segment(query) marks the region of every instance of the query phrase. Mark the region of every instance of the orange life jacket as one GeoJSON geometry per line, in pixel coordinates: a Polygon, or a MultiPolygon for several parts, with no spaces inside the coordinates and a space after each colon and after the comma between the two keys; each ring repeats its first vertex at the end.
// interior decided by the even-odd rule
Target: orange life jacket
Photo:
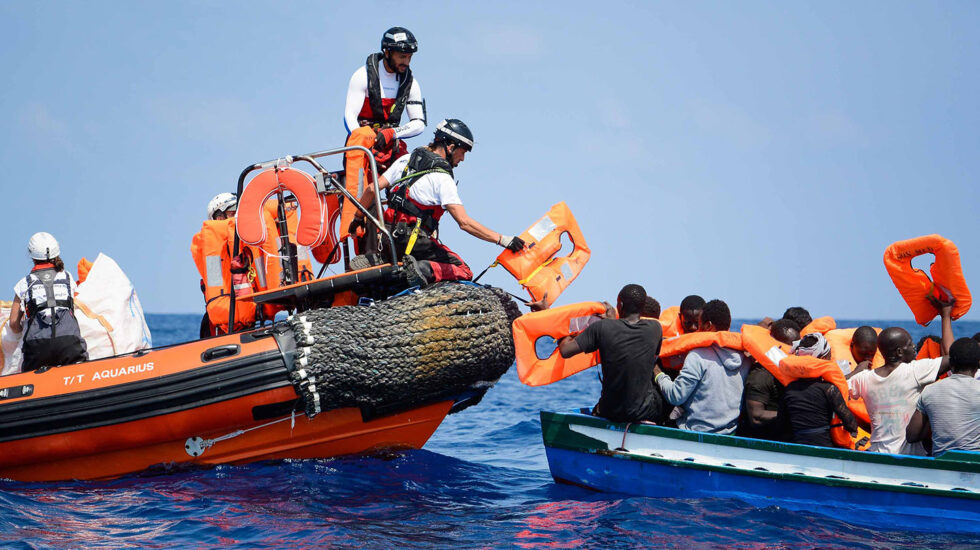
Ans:
{"type": "Polygon", "coordinates": [[[86,280],[87,276],[93,265],[93,262],[88,260],[83,257],[79,261],[77,265],[77,284],[82,284],[86,280]]]}
{"type": "Polygon", "coordinates": [[[260,245],[279,235],[276,231],[270,231],[265,214],[269,209],[265,207],[269,201],[279,190],[288,191],[296,198],[301,215],[295,225],[290,231],[291,240],[300,245],[313,248],[327,240],[329,232],[324,222],[327,214],[327,205],[317,190],[315,181],[308,173],[292,168],[274,168],[263,171],[250,180],[239,199],[236,220],[238,234],[242,241],[250,245],[260,245]]]}
{"type": "Polygon", "coordinates": [[[972,303],[972,297],[963,275],[958,249],[953,242],[938,235],[934,234],[893,243],[887,248],[883,258],[886,269],[894,284],[914,314],[916,322],[924,326],[937,316],[938,312],[928,299],[930,295],[943,299],[943,293],[938,287],[943,286],[952,293],[956,300],[952,310],[952,319],[958,319],[968,312],[972,303]],[[931,277],[923,271],[912,267],[911,259],[924,254],[933,254],[936,258],[930,269],[931,277]]]}
{"type": "Polygon", "coordinates": [[[676,337],[685,333],[680,318],[680,310],[679,306],[671,306],[662,311],[659,320],[661,324],[664,338],[676,337]]]}
{"type": "MultiPolygon", "coordinates": [[[[352,196],[359,199],[365,190],[373,181],[370,168],[370,163],[366,154],[358,150],[345,152],[345,188],[352,196]]],[[[375,142],[377,132],[369,126],[363,126],[353,130],[347,139],[346,146],[361,146],[371,150],[375,142]]],[[[345,199],[340,220],[339,235],[340,240],[346,239],[349,235],[348,229],[358,209],[349,201],[345,199]]]]}
{"type": "Polygon", "coordinates": [[[833,317],[825,316],[813,320],[805,327],[800,331],[801,336],[813,333],[820,333],[826,335],[827,332],[836,328],[836,322],[833,317]]]}
{"type": "MultiPolygon", "coordinates": [[[[851,352],[850,345],[856,328],[848,328],[846,329],[835,329],[827,331],[824,335],[831,348],[832,358],[835,361],[847,361],[850,365],[852,370],[856,367],[857,363],[851,352]]],[[[885,362],[880,352],[876,351],[871,363],[871,368],[876,368],[885,364],[885,362]]],[[[881,329],[876,328],[875,331],[880,333],[881,329]]]]}
{"type": "MultiPolygon", "coordinates": [[[[252,294],[253,288],[246,277],[233,277],[243,273],[232,274],[233,262],[231,255],[234,240],[235,224],[234,219],[204,221],[200,232],[193,236],[191,247],[191,253],[202,280],[207,313],[211,323],[224,333],[228,332],[230,293],[234,290],[236,297],[252,294]],[[236,280],[233,290],[233,278],[236,280]]],[[[236,299],[234,331],[253,327],[256,319],[256,307],[254,303],[236,299]]],[[[248,270],[247,266],[237,265],[236,271],[248,270]]],[[[252,255],[250,250],[242,253],[252,255]]]]}
{"type": "Polygon", "coordinates": [[[664,339],[660,354],[661,363],[664,367],[672,369],[680,369],[688,352],[694,349],[715,345],[735,350],[744,351],[741,332],[719,331],[717,332],[698,332],[685,334],[664,339]]]}
{"type": "Polygon", "coordinates": [[[547,337],[556,341],[564,337],[580,333],[599,315],[605,312],[605,307],[600,302],[584,302],[525,314],[516,319],[512,326],[518,376],[523,383],[532,386],[546,385],[557,381],[595,365],[597,353],[580,354],[567,359],[563,358],[557,348],[547,357],[541,358],[536,351],[536,345],[539,339],[547,337]]]}
{"type": "Polygon", "coordinates": [[[527,249],[517,252],[505,250],[497,257],[497,262],[515,277],[521,285],[527,289],[534,301],[545,299],[548,305],[552,304],[568,285],[576,278],[590,258],[591,252],[573,215],[565,203],[561,202],[553,206],[545,216],[540,219],[519,237],[527,244],[527,249]],[[561,236],[567,233],[572,242],[573,250],[568,256],[554,257],[561,249],[561,236]]]}
{"type": "MultiPolygon", "coordinates": [[[[847,382],[837,362],[806,356],[788,355],[789,346],[782,344],[770,336],[767,329],[754,325],[743,325],[741,330],[743,346],[750,355],[765,368],[784,386],[797,379],[820,378],[836,386],[853,414],[866,422],[870,423],[870,417],[862,399],[851,399],[847,382]]],[[[855,450],[856,441],[862,438],[867,433],[859,429],[858,439],[853,438],[842,426],[831,428],[831,435],[836,445],[855,450]]],[[[839,424],[840,420],[835,415],[833,424],[839,424]]]]}
{"type": "Polygon", "coordinates": [[[942,346],[940,342],[937,342],[931,339],[926,339],[922,347],[917,354],[916,359],[929,359],[942,357],[942,346]]]}
{"type": "Polygon", "coordinates": [[[340,262],[342,258],[342,250],[337,245],[339,241],[338,232],[338,224],[341,214],[338,195],[332,194],[325,197],[324,202],[327,208],[327,212],[325,223],[327,234],[326,240],[321,244],[311,249],[314,257],[320,264],[334,264],[340,262]]]}

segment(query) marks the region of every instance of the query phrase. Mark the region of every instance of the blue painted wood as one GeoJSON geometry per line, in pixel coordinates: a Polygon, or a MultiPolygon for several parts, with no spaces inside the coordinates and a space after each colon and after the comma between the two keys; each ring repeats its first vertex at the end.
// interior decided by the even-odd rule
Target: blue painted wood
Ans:
{"type": "Polygon", "coordinates": [[[777,505],[788,509],[813,512],[851,522],[900,529],[926,530],[932,532],[980,532],[980,508],[976,500],[813,484],[633,460],[624,455],[606,455],[546,447],[549,466],[556,481],[570,483],[601,491],[660,498],[732,498],[760,507],[777,505]]]}

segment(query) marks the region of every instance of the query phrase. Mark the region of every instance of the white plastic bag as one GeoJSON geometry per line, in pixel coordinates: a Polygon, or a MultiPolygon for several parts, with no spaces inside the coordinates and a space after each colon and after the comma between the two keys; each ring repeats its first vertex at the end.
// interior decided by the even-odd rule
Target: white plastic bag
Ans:
{"type": "Polygon", "coordinates": [[[9,318],[12,302],[4,301],[0,303],[0,342],[2,349],[0,353],[3,360],[2,371],[0,371],[0,376],[20,373],[23,359],[21,347],[21,339],[22,333],[14,333],[9,327],[9,318]]]}
{"type": "Polygon", "coordinates": [[[152,346],[151,334],[145,320],[143,310],[133,285],[113,259],[100,253],[91,268],[84,282],[78,286],[75,298],[75,312],[82,336],[85,340],[90,360],[146,349],[152,346]]]}

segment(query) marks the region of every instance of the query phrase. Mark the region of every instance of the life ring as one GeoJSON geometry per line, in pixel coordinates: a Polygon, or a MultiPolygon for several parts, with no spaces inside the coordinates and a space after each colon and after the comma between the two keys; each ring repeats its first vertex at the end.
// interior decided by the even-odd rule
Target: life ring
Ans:
{"type": "Polygon", "coordinates": [[[952,319],[958,319],[968,312],[972,304],[972,297],[963,275],[958,249],[953,242],[936,234],[895,242],[887,248],[883,258],[886,269],[894,284],[912,311],[917,323],[925,326],[937,316],[938,312],[928,299],[930,295],[942,299],[944,294],[939,287],[944,287],[952,293],[956,301],[952,310],[952,319]],[[934,254],[935,261],[930,268],[931,277],[923,271],[912,267],[912,259],[923,254],[934,254]]]}
{"type": "Polygon", "coordinates": [[[312,247],[320,244],[325,240],[328,233],[325,228],[324,218],[327,210],[316,188],[316,184],[310,174],[289,167],[282,169],[271,169],[263,171],[250,181],[239,199],[236,220],[238,235],[243,242],[250,245],[261,245],[269,239],[264,216],[264,205],[280,189],[291,192],[299,203],[300,217],[296,227],[294,237],[299,245],[312,247]]]}
{"type": "Polygon", "coordinates": [[[564,337],[579,333],[606,311],[604,305],[598,302],[584,302],[525,314],[517,318],[512,325],[518,376],[523,383],[532,386],[547,385],[572,375],[597,364],[597,352],[589,354],[579,354],[567,359],[563,358],[556,346],[547,357],[539,356],[536,347],[540,338],[549,338],[557,341],[564,337]]]}

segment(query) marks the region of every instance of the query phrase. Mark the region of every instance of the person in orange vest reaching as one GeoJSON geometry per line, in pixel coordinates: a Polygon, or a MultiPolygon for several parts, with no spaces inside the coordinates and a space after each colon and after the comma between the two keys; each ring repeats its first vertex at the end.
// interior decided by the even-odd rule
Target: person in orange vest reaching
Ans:
{"type": "MultiPolygon", "coordinates": [[[[480,239],[497,244],[512,251],[522,250],[526,244],[518,237],[501,234],[487,228],[468,215],[458,194],[453,171],[473,148],[474,140],[470,129],[458,119],[446,119],[438,125],[432,143],[414,150],[411,155],[400,158],[379,178],[378,185],[381,189],[387,189],[388,205],[384,213],[384,221],[388,230],[392,232],[398,257],[411,256],[418,261],[419,271],[429,282],[472,279],[472,271],[458,255],[440,242],[437,234],[439,221],[444,212],[448,212],[462,230],[480,239]]],[[[371,185],[366,189],[359,202],[366,207],[374,203],[376,190],[371,185]]],[[[348,229],[351,235],[364,226],[363,216],[359,211],[348,229]]],[[[371,262],[364,256],[357,256],[351,262],[351,268],[367,267],[371,262]]],[[[382,238],[382,245],[388,245],[382,238]]]]}
{"type": "Polygon", "coordinates": [[[392,27],[385,32],[381,41],[381,52],[369,54],[364,66],[355,71],[349,82],[344,116],[346,129],[350,135],[358,127],[371,126],[376,132],[374,148],[376,160],[383,171],[392,161],[408,152],[404,140],[419,135],[424,130],[426,123],[425,105],[418,80],[414,77],[410,68],[411,59],[418,50],[417,40],[409,30],[402,27],[392,27]],[[409,120],[405,125],[400,125],[403,113],[407,113],[409,120]],[[396,140],[400,140],[397,148],[393,148],[396,140]]]}

